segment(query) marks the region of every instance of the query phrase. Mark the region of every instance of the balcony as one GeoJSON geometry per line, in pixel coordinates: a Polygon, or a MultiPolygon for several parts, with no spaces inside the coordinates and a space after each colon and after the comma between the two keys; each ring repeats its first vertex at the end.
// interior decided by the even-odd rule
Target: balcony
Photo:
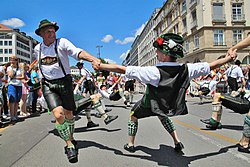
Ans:
{"type": "Polygon", "coordinates": [[[245,17],[245,15],[243,14],[233,14],[232,17],[232,22],[235,23],[245,23],[246,22],[245,17]]]}
{"type": "Polygon", "coordinates": [[[225,15],[217,15],[213,14],[212,17],[212,22],[215,23],[226,23],[226,20],[225,15]]]}

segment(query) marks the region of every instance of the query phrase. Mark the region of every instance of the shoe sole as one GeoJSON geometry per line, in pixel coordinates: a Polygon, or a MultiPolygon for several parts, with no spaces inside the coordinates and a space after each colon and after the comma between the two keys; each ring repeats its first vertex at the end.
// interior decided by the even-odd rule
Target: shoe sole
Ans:
{"type": "Polygon", "coordinates": [[[105,121],[106,126],[107,125],[109,124],[118,118],[118,116],[115,117],[115,118],[110,121],[106,123],[105,121]]]}

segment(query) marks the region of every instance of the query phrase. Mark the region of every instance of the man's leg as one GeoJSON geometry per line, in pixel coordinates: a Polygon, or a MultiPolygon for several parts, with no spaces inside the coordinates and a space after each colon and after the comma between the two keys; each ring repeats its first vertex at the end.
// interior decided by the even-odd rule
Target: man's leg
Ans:
{"type": "Polygon", "coordinates": [[[172,121],[169,117],[158,117],[160,120],[163,126],[168,132],[171,136],[174,141],[175,147],[175,151],[181,151],[184,147],[184,146],[180,141],[177,135],[176,129],[172,121]]]}
{"type": "Polygon", "coordinates": [[[100,125],[95,123],[94,123],[91,118],[91,114],[89,109],[85,109],[85,113],[88,123],[87,124],[87,128],[97,127],[100,125]]]}
{"type": "Polygon", "coordinates": [[[102,107],[101,102],[100,104],[100,100],[101,94],[97,93],[99,94],[95,94],[90,96],[93,102],[93,107],[100,113],[102,118],[104,119],[104,123],[107,125],[119,117],[117,115],[115,116],[111,116],[106,113],[102,107]]]}
{"type": "Polygon", "coordinates": [[[132,116],[133,111],[131,111],[130,118],[128,122],[128,143],[124,145],[124,149],[130,152],[135,152],[134,144],[136,135],[138,128],[138,119],[136,117],[132,116]]]}
{"type": "Polygon", "coordinates": [[[244,121],[243,130],[243,134],[241,139],[240,140],[238,147],[238,151],[243,152],[250,153],[250,148],[249,144],[250,138],[250,111],[245,117],[244,121]]]}
{"type": "Polygon", "coordinates": [[[222,127],[221,122],[220,124],[222,113],[222,105],[220,99],[221,94],[219,93],[215,93],[214,96],[212,104],[212,117],[209,119],[200,120],[204,123],[207,124],[209,124],[205,127],[212,129],[221,129],[222,127]]]}
{"type": "Polygon", "coordinates": [[[75,147],[71,141],[73,139],[74,123],[73,115],[71,111],[65,110],[60,106],[58,106],[52,111],[56,119],[56,128],[61,138],[65,141],[67,145],[66,149],[68,158],[70,160],[76,158],[76,154],[75,147]]]}

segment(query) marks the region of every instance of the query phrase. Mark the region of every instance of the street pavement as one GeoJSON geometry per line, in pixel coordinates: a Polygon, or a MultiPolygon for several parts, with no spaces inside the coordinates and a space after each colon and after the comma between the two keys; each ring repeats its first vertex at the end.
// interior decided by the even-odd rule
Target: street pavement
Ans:
{"type": "MultiPolygon", "coordinates": [[[[92,118],[95,123],[99,123],[100,127],[86,129],[87,122],[84,114],[79,116],[79,118],[76,122],[75,138],[78,142],[79,151],[78,162],[74,163],[69,163],[64,152],[64,143],[58,136],[54,128],[54,124],[50,122],[51,116],[45,113],[38,116],[26,119],[23,121],[0,129],[0,167],[65,167],[69,166],[94,167],[149,167],[160,166],[183,167],[189,166],[194,167],[216,167],[233,166],[250,167],[250,154],[238,152],[236,145],[242,134],[243,115],[237,114],[230,110],[224,108],[222,119],[223,128],[218,130],[208,130],[200,119],[210,118],[211,114],[211,100],[206,100],[201,106],[199,103],[199,98],[192,98],[188,96],[187,99],[189,114],[184,116],[177,116],[172,119],[176,126],[178,135],[185,147],[182,154],[174,152],[174,144],[169,134],[165,131],[157,117],[146,118],[139,121],[139,127],[136,140],[136,153],[130,153],[123,149],[123,145],[127,142],[127,122],[129,117],[130,109],[125,107],[122,100],[116,102],[112,102],[105,100],[107,107],[113,110],[107,114],[120,116],[117,120],[108,125],[105,125],[102,118],[98,118],[93,115],[97,111],[91,110],[93,114],[92,118]]],[[[135,94],[135,102],[143,96],[140,94],[135,94]]]]}

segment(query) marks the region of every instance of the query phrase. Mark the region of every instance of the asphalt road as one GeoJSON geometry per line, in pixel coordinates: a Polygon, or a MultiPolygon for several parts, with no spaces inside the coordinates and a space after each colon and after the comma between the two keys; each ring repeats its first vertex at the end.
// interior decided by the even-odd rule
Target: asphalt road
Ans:
{"type": "MultiPolygon", "coordinates": [[[[94,128],[86,128],[87,121],[84,115],[80,115],[80,119],[76,121],[76,127],[75,138],[78,142],[79,150],[78,162],[73,164],[69,163],[64,152],[64,142],[58,137],[53,125],[50,121],[51,116],[46,113],[41,114],[40,116],[29,118],[10,126],[0,129],[0,167],[64,167],[68,166],[101,167],[149,167],[160,166],[183,167],[189,166],[194,167],[219,167],[225,166],[229,167],[233,166],[250,167],[250,154],[238,152],[235,145],[241,137],[242,133],[243,115],[237,114],[229,110],[224,108],[222,119],[223,128],[215,131],[206,129],[204,124],[198,120],[211,117],[211,101],[207,100],[204,104],[199,105],[199,99],[187,97],[187,102],[189,110],[189,114],[184,116],[179,116],[172,118],[176,126],[178,135],[185,146],[183,154],[174,152],[174,144],[170,136],[162,126],[160,122],[156,117],[146,118],[139,121],[139,128],[136,140],[136,153],[130,153],[123,149],[123,145],[127,142],[127,122],[129,117],[130,109],[125,108],[122,101],[114,102],[110,102],[106,101],[106,105],[113,110],[107,114],[120,116],[117,120],[106,126],[101,118],[92,117],[93,121],[101,126],[94,128]]],[[[135,97],[135,101],[142,97],[138,93],[135,97]]],[[[93,115],[96,112],[92,111],[93,115]]]]}

